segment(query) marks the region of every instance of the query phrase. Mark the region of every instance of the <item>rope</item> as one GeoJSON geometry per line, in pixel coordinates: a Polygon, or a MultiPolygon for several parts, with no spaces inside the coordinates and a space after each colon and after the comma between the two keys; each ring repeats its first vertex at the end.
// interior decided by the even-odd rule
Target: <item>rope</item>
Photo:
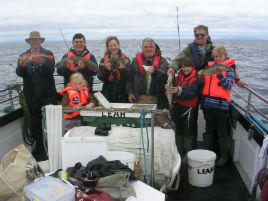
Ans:
{"type": "Polygon", "coordinates": [[[23,138],[24,142],[28,145],[33,145],[35,141],[35,139],[32,135],[32,133],[30,121],[30,113],[25,96],[24,96],[23,92],[22,92],[19,84],[17,84],[13,86],[17,90],[19,97],[19,102],[23,110],[24,117],[23,120],[23,138]]]}
{"type": "MultiPolygon", "coordinates": [[[[140,118],[139,116],[140,122],[142,143],[143,149],[144,164],[146,177],[146,182],[148,186],[149,184],[149,176],[148,172],[146,159],[145,152],[144,142],[143,133],[143,120],[145,120],[145,118],[147,111],[146,109],[143,109],[139,110],[140,114],[140,118]]],[[[147,121],[145,121],[145,125],[147,133],[147,154],[149,150],[149,141],[148,130],[147,121]]]]}

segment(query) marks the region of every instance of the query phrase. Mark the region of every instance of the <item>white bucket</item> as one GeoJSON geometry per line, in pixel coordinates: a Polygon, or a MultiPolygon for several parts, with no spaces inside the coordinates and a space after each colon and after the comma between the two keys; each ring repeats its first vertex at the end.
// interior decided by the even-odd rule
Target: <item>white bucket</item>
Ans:
{"type": "Polygon", "coordinates": [[[109,151],[105,156],[106,159],[109,160],[120,160],[121,162],[122,163],[129,166],[130,169],[134,170],[135,155],[133,153],[121,151],[109,151]]]}
{"type": "Polygon", "coordinates": [[[189,151],[187,155],[188,161],[188,180],[191,185],[199,187],[205,187],[210,186],[213,182],[213,180],[215,165],[216,154],[214,152],[202,149],[196,149],[196,150],[189,151]]]}

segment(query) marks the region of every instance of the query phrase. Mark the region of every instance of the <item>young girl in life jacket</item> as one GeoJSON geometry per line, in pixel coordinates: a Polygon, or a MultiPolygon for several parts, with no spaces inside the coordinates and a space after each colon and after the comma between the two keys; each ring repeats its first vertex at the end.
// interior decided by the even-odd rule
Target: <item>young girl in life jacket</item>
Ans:
{"type": "MultiPolygon", "coordinates": [[[[61,103],[62,106],[72,106],[76,107],[85,106],[86,108],[90,108],[94,107],[97,103],[97,100],[89,93],[89,89],[87,87],[87,83],[84,78],[82,74],[78,73],[75,73],[71,75],[69,84],[67,84],[67,87],[63,89],[60,93],[63,97],[61,103]]],[[[72,128],[77,126],[81,126],[82,124],[80,113],[79,111],[75,111],[73,112],[65,113],[65,129],[68,130],[72,128]]]]}
{"type": "Polygon", "coordinates": [[[184,57],[182,60],[182,66],[175,79],[175,86],[173,87],[165,86],[166,90],[173,94],[173,101],[172,112],[171,117],[176,126],[176,134],[175,138],[178,151],[181,156],[183,164],[186,160],[187,152],[192,150],[195,116],[198,100],[198,86],[199,84],[196,78],[196,73],[194,61],[191,57],[184,57]]]}

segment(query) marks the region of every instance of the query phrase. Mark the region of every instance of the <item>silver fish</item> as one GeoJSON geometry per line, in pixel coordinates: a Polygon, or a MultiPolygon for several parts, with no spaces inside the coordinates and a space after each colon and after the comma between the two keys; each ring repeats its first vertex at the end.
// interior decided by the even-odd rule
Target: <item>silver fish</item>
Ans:
{"type": "Polygon", "coordinates": [[[232,67],[226,65],[220,64],[215,64],[211,66],[206,66],[203,71],[203,75],[211,75],[216,73],[216,70],[217,68],[222,71],[227,71],[225,72],[233,70],[232,69],[232,67]]]}
{"type": "MultiPolygon", "coordinates": [[[[170,93],[167,89],[166,91],[166,95],[168,99],[168,102],[171,110],[172,107],[173,95],[174,94],[170,93]]],[[[170,74],[168,77],[166,85],[168,85],[170,87],[174,86],[173,85],[174,79],[174,75],[170,74]]]]}
{"type": "Polygon", "coordinates": [[[148,70],[149,66],[147,66],[143,65],[144,70],[146,78],[147,93],[148,96],[151,82],[151,75],[152,74],[148,73],[148,70]]]}
{"type": "Polygon", "coordinates": [[[58,67],[61,66],[66,65],[67,60],[71,60],[74,61],[75,64],[80,60],[84,62],[87,67],[91,70],[95,72],[98,72],[98,68],[97,64],[90,60],[86,59],[82,57],[76,56],[72,57],[65,58],[59,62],[54,66],[58,67]]]}

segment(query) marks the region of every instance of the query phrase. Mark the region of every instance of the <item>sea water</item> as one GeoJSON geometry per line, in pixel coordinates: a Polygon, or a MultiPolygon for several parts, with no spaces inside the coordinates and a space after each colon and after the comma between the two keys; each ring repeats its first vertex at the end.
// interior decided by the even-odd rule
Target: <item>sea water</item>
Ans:
{"type": "MultiPolygon", "coordinates": [[[[268,80],[267,76],[268,72],[268,40],[213,40],[214,45],[224,45],[228,51],[229,57],[236,59],[237,69],[240,78],[248,83],[250,88],[251,88],[268,100],[268,80]]],[[[4,90],[8,84],[22,83],[22,78],[18,77],[15,72],[19,55],[29,48],[28,44],[24,42],[19,43],[0,44],[1,71],[0,72],[0,92],[4,90]]],[[[169,63],[178,55],[179,51],[186,47],[193,40],[181,40],[180,49],[178,40],[156,40],[156,42],[159,46],[162,52],[162,55],[167,59],[169,63]]],[[[51,50],[54,54],[56,63],[60,61],[63,55],[68,52],[68,49],[71,45],[70,41],[67,42],[68,48],[64,42],[58,42],[46,41],[42,44],[45,49],[51,50]]],[[[120,40],[121,51],[126,54],[130,59],[134,58],[137,52],[141,51],[141,45],[142,41],[133,39],[134,40],[120,40]]],[[[105,42],[102,40],[87,40],[87,46],[89,50],[96,58],[98,63],[103,56],[105,49],[105,42]]],[[[267,115],[268,113],[268,105],[255,98],[252,98],[252,103],[258,106],[261,111],[267,115]]],[[[239,88],[235,84],[234,89],[238,91],[247,99],[248,97],[248,92],[244,89],[239,88]]],[[[63,77],[59,76],[56,76],[55,79],[57,85],[57,89],[60,90],[63,86],[58,84],[63,83],[63,77]]],[[[232,93],[232,98],[238,101],[240,104],[245,105],[243,101],[239,100],[236,94],[232,93]]],[[[5,102],[0,104],[0,110],[9,105],[9,102],[5,102]]],[[[101,90],[101,83],[95,86],[97,90],[101,90]]],[[[0,93],[0,103],[7,97],[2,97],[0,93]]],[[[267,127],[267,122],[260,118],[265,122],[267,127]]],[[[55,75],[57,74],[55,69],[55,75]]]]}

